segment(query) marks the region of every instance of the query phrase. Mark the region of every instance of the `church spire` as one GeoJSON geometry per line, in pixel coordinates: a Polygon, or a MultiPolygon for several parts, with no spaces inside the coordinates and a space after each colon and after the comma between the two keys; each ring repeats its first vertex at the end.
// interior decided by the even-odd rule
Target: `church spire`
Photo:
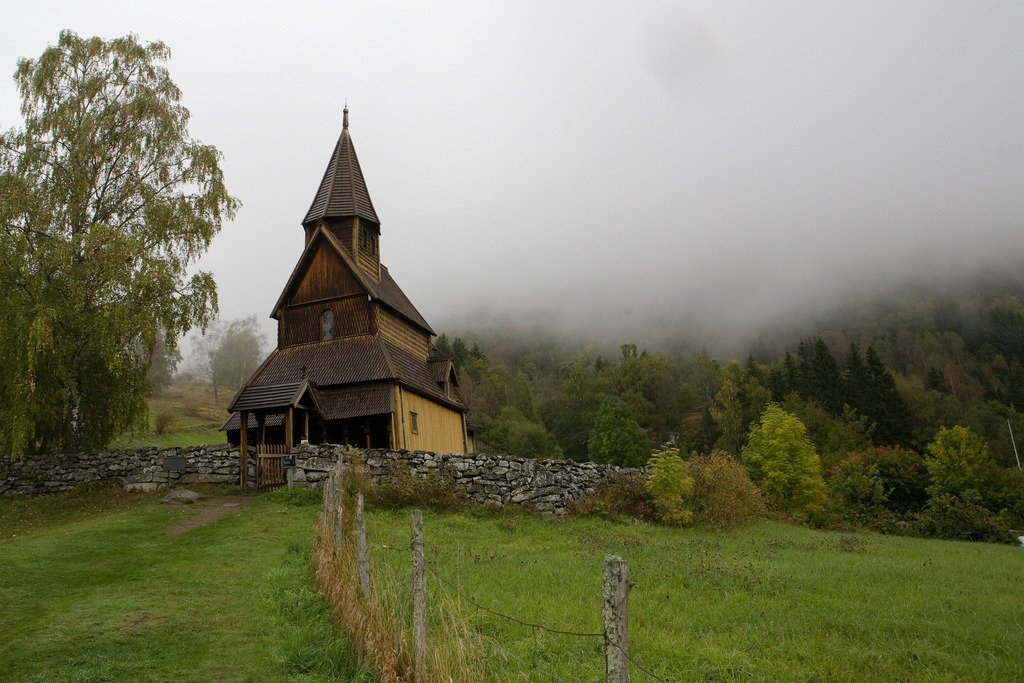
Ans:
{"type": "Polygon", "coordinates": [[[321,219],[334,218],[359,217],[379,225],[380,221],[373,206],[350,135],[349,126],[348,107],[343,108],[343,128],[310,208],[302,222],[305,226],[321,219]]]}

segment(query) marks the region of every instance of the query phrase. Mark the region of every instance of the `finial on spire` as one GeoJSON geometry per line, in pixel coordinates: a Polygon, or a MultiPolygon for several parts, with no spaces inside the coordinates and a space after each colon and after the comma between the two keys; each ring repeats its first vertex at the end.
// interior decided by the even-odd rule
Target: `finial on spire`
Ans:
{"type": "Polygon", "coordinates": [[[347,105],[347,98],[345,98],[345,105],[343,111],[343,129],[347,129],[349,126],[349,121],[348,117],[349,111],[347,105]]]}

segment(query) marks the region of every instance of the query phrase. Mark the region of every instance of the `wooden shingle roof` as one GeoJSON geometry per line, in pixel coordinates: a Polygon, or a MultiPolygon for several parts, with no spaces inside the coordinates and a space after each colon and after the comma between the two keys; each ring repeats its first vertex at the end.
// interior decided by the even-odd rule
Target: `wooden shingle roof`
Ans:
{"type": "Polygon", "coordinates": [[[439,385],[430,366],[403,349],[379,337],[362,336],[329,340],[276,349],[247,382],[245,392],[253,388],[293,384],[306,380],[316,385],[318,398],[323,398],[333,387],[384,381],[394,381],[415,392],[458,410],[465,410],[465,405],[455,391],[448,396],[439,385]]]}
{"type": "Polygon", "coordinates": [[[311,206],[302,222],[306,224],[322,218],[359,216],[380,225],[380,221],[374,209],[348,129],[348,108],[344,112],[343,129],[331,157],[311,206]]]}

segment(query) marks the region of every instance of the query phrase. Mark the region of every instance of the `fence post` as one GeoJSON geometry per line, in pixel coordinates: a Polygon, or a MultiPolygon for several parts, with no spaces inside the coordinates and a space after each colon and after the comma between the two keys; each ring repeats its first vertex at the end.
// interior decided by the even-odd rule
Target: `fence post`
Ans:
{"type": "Polygon", "coordinates": [[[629,580],[627,563],[619,556],[607,556],[605,562],[603,602],[606,670],[605,677],[606,683],[629,683],[628,652],[628,594],[631,584],[629,580]]]}
{"type": "Polygon", "coordinates": [[[418,509],[412,511],[412,539],[411,543],[412,561],[413,613],[413,638],[414,642],[415,680],[421,683],[426,680],[426,643],[427,633],[425,568],[423,544],[423,527],[422,512],[418,509]]]}
{"type": "Polygon", "coordinates": [[[357,543],[360,583],[361,588],[364,598],[369,596],[369,581],[368,552],[366,538],[366,530],[363,493],[357,494],[356,509],[357,543]]]}
{"type": "Polygon", "coordinates": [[[332,487],[332,499],[334,531],[334,537],[335,547],[340,550],[343,545],[343,525],[344,489],[344,480],[342,456],[339,455],[331,481],[332,487]]]}

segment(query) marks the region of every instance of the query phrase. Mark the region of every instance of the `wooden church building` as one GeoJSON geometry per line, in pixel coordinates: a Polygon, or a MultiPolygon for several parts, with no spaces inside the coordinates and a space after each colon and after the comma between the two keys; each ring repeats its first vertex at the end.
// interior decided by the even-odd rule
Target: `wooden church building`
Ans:
{"type": "Polygon", "coordinates": [[[231,415],[223,427],[231,444],[239,445],[243,436],[239,426],[247,423],[246,444],[281,444],[287,448],[299,442],[350,444],[360,447],[423,450],[445,453],[474,452],[476,427],[458,393],[458,380],[452,360],[432,357],[432,329],[380,261],[380,221],[371,200],[350,135],[346,107],[342,131],[312,203],[303,221],[305,247],[270,316],[278,321],[277,346],[234,397],[228,408],[231,415]]]}

